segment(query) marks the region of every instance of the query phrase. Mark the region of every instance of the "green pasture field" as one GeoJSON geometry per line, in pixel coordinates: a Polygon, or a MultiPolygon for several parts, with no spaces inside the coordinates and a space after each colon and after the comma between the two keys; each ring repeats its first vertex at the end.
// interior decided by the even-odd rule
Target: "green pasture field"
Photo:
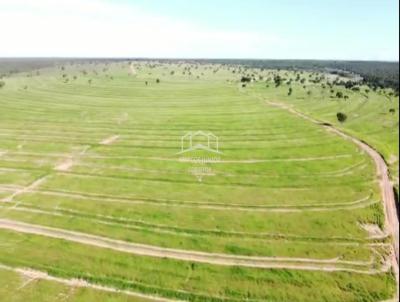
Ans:
{"type": "Polygon", "coordinates": [[[31,236],[5,231],[0,231],[5,246],[0,252],[0,259],[2,263],[6,263],[11,266],[24,267],[28,266],[41,271],[46,271],[55,276],[65,278],[83,278],[93,283],[112,285],[117,288],[143,292],[147,294],[165,296],[175,299],[195,301],[300,301],[366,301],[383,300],[389,297],[394,289],[394,284],[390,274],[367,275],[363,274],[357,275],[346,273],[333,273],[254,269],[218,266],[147,257],[128,256],[122,253],[62,241],[39,236],[31,236]]]}
{"type": "Polygon", "coordinates": [[[29,301],[32,302],[43,302],[66,301],[74,301],[78,302],[95,301],[126,302],[149,302],[150,300],[128,296],[118,293],[110,293],[99,290],[88,288],[79,288],[58,283],[59,282],[38,279],[33,280],[16,272],[0,269],[0,296],[4,301],[21,302],[29,301]]]}
{"type": "MultiPolygon", "coordinates": [[[[3,80],[7,83],[0,91],[0,201],[0,218],[167,248],[235,255],[327,259],[368,262],[362,269],[380,268],[389,250],[385,236],[373,239],[364,225],[374,225],[383,230],[385,220],[373,161],[354,144],[284,110],[269,105],[266,101],[287,103],[316,118],[336,124],[336,112],[341,111],[348,113],[348,120],[338,126],[374,146],[390,161],[394,180],[397,174],[398,145],[393,137],[398,133],[398,99],[390,99],[385,91],[356,92],[338,88],[351,96],[347,101],[330,98],[329,90],[309,81],[303,84],[292,82],[293,94],[288,97],[286,82],[276,89],[270,78],[277,74],[295,78],[295,73],[250,69],[238,72],[239,66],[139,63],[120,62],[107,64],[78,64],[13,75],[3,80]],[[198,130],[218,136],[218,153],[214,140],[211,150],[187,150],[187,141],[182,145],[182,137],[198,130]],[[239,78],[243,72],[263,79],[243,86],[239,78]],[[388,113],[393,106],[397,113],[388,113]]],[[[390,272],[368,275],[357,273],[227,267],[132,255],[39,236],[0,230],[0,240],[8,247],[0,251],[0,264],[37,269],[62,278],[83,278],[98,284],[176,299],[195,301],[339,301],[381,301],[394,296],[394,278],[390,272]]],[[[68,291],[67,287],[44,281],[36,285],[44,291],[68,291]]],[[[85,295],[103,295],[87,289],[79,292],[73,301],[83,301],[85,295]]],[[[0,271],[12,288],[17,283],[15,274],[0,271]]],[[[108,301],[123,301],[128,298],[105,294],[108,301]]],[[[23,292],[20,297],[28,297],[30,292],[23,292]]]]}

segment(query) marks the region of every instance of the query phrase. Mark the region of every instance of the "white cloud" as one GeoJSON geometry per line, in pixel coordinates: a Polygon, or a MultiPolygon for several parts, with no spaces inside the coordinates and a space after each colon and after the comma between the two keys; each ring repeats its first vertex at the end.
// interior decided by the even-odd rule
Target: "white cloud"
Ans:
{"type": "Polygon", "coordinates": [[[277,48],[285,44],[281,39],[272,35],[267,37],[260,33],[251,32],[221,31],[211,29],[153,14],[125,4],[115,4],[101,0],[87,0],[83,1],[73,0],[0,0],[0,26],[2,30],[0,56],[84,56],[91,57],[95,56],[150,57],[267,57],[267,54],[262,55],[264,50],[277,48]]]}

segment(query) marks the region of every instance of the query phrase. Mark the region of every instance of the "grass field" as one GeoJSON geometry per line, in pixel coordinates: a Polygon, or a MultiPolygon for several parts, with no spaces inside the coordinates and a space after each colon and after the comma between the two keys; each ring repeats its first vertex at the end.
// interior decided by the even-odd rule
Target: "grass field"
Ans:
{"type": "MultiPolygon", "coordinates": [[[[287,103],[321,120],[336,124],[336,112],[348,113],[348,120],[339,127],[366,141],[380,151],[391,165],[393,180],[398,179],[398,99],[390,98],[382,91],[363,93],[338,88],[351,96],[346,101],[330,98],[329,91],[310,81],[291,84],[294,93],[289,97],[287,83],[275,88],[272,82],[264,81],[279,71],[246,70],[265,79],[242,87],[239,74],[232,72],[237,66],[137,63],[122,62],[109,64],[85,64],[43,69],[38,72],[21,73],[5,79],[6,85],[0,89],[0,201],[0,218],[128,242],[184,251],[193,251],[233,256],[264,257],[281,268],[241,267],[138,255],[55,238],[0,229],[0,265],[16,268],[31,268],[59,278],[70,279],[80,278],[93,284],[166,298],[197,301],[381,301],[394,298],[395,282],[386,260],[390,250],[390,238],[383,232],[384,220],[381,198],[374,165],[370,157],[353,144],[319,126],[268,104],[266,100],[287,103]],[[209,132],[219,138],[218,152],[214,148],[204,149],[208,138],[199,136],[198,149],[182,153],[182,136],[195,131],[209,132]]],[[[68,294],[70,301],[102,300],[107,301],[147,301],[124,294],[109,293],[92,288],[78,288],[48,280],[35,280],[21,290],[21,275],[0,267],[0,296],[11,297],[17,292],[16,300],[46,301],[47,295],[68,294]]],[[[282,76],[295,77],[294,73],[281,72],[282,76]]]]}
{"type": "Polygon", "coordinates": [[[119,293],[110,293],[104,290],[81,287],[77,287],[78,281],[70,285],[66,284],[62,284],[59,280],[57,281],[38,279],[34,272],[30,271],[22,272],[24,273],[10,271],[6,269],[0,269],[0,286],[1,284],[0,295],[4,301],[12,301],[16,302],[21,301],[35,301],[42,302],[65,301],[101,301],[124,302],[146,302],[153,301],[143,298],[130,296],[119,293]]]}

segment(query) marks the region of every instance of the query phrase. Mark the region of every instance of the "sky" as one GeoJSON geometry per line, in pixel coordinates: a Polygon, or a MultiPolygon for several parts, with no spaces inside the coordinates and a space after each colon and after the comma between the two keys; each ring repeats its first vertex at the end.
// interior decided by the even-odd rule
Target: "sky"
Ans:
{"type": "Polygon", "coordinates": [[[363,60],[399,61],[399,0],[248,0],[244,1],[234,0],[0,0],[0,57],[114,57],[179,58],[230,58],[285,59],[363,60]]]}

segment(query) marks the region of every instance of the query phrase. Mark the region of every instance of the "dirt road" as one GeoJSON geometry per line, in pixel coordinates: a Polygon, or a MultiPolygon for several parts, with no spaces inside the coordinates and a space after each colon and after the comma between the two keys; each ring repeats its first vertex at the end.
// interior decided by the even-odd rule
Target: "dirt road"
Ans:
{"type": "Polygon", "coordinates": [[[347,261],[336,259],[315,259],[301,258],[267,257],[242,256],[226,254],[210,253],[185,250],[181,250],[127,242],[88,234],[24,223],[12,220],[0,219],[0,229],[6,229],[24,233],[32,234],[50,237],[113,250],[137,255],[172,259],[184,261],[195,262],[226,266],[237,266],[259,268],[274,268],[332,272],[339,271],[343,271],[364,274],[374,274],[387,271],[390,266],[384,265],[378,269],[373,268],[374,264],[373,261],[364,262],[362,261],[347,261]]]}
{"type": "Polygon", "coordinates": [[[382,156],[374,149],[366,143],[358,139],[347,134],[331,125],[315,119],[300,112],[285,104],[273,102],[267,102],[269,105],[286,110],[304,119],[324,127],[329,131],[338,135],[354,143],[371,157],[375,163],[380,184],[386,220],[385,226],[387,231],[393,236],[393,246],[392,265],[397,279],[397,283],[399,283],[399,220],[394,192],[392,184],[390,180],[388,167],[382,156]]]}

